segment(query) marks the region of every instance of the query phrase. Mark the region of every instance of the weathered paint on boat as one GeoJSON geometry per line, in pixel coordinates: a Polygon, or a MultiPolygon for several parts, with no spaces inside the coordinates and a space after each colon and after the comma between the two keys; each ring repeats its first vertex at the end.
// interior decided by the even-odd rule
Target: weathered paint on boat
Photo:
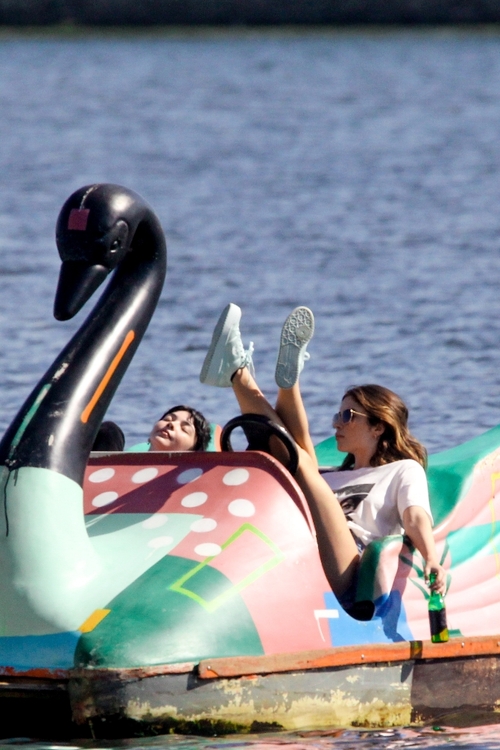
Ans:
{"type": "MultiPolygon", "coordinates": [[[[117,635],[133,641],[120,613],[113,624],[112,604],[88,616],[76,638],[66,640],[68,670],[33,665],[39,659],[34,640],[25,654],[32,667],[24,670],[22,662],[2,669],[4,685],[2,695],[28,696],[36,693],[60,699],[62,690],[67,690],[67,710],[82,727],[90,726],[95,734],[124,734],[165,731],[244,731],[268,728],[292,729],[335,725],[388,726],[439,718],[460,706],[493,713],[500,700],[497,671],[500,640],[489,638],[454,638],[446,645],[414,640],[369,644],[368,637],[383,637],[370,623],[357,623],[339,611],[318,609],[330,594],[322,577],[308,513],[295,483],[273,459],[261,453],[195,456],[189,455],[157,455],[154,468],[147,454],[92,457],[86,478],[106,468],[105,481],[85,483],[85,507],[90,528],[112,544],[115,534],[127,533],[129,548],[145,550],[147,554],[158,549],[157,543],[147,546],[172,519],[168,514],[187,513],[191,525],[200,519],[197,503],[206,488],[197,482],[214,471],[219,489],[222,477],[245,464],[249,480],[253,470],[259,472],[264,485],[240,491],[247,482],[224,486],[254,504],[253,524],[268,538],[267,546],[276,555],[283,533],[288,541],[299,528],[317,578],[319,596],[304,613],[314,624],[313,650],[290,649],[287,645],[297,635],[293,616],[305,584],[294,576],[283,619],[279,620],[281,598],[267,602],[261,626],[279,631],[266,637],[278,646],[251,656],[221,656],[212,648],[209,658],[201,658],[199,653],[177,654],[170,664],[159,663],[157,646],[150,658],[131,666],[116,647],[117,635]],[[79,638],[96,663],[71,668],[79,638]],[[329,643],[356,637],[355,628],[364,645],[319,649],[329,637],[329,643]],[[274,482],[282,488],[284,507],[275,512],[269,498],[274,482]],[[144,482],[132,482],[139,472],[153,468],[156,476],[144,482]],[[265,518],[269,515],[280,522],[277,538],[265,518]],[[103,505],[104,492],[116,492],[116,497],[103,505]],[[102,632],[105,622],[111,629],[103,639],[102,632]],[[191,481],[180,483],[174,478],[182,475],[191,481]],[[296,522],[283,527],[283,517],[296,522]],[[273,603],[277,603],[278,619],[274,618],[273,603]],[[110,659],[108,640],[114,642],[110,659]],[[193,498],[184,506],[182,500],[186,497],[193,498]]],[[[210,492],[205,492],[204,515],[216,520],[237,497],[231,494],[208,505],[210,492]]],[[[233,516],[226,534],[230,539],[246,520],[233,516]]],[[[138,595],[132,597],[132,607],[142,606],[147,586],[143,579],[138,595]]],[[[198,601],[202,629],[213,614],[198,601]]],[[[178,544],[186,545],[203,532],[190,530],[178,544]]],[[[269,567],[258,579],[250,573],[249,589],[271,572],[269,567]]],[[[46,659],[50,652],[50,635],[42,647],[46,659]]],[[[182,647],[182,633],[174,638],[175,648],[182,647]]],[[[153,587],[152,602],[158,601],[158,589],[153,587]]],[[[476,628],[489,626],[478,619],[476,628]]],[[[61,640],[56,649],[61,659],[61,640]]],[[[239,585],[236,570],[231,573],[239,585]]],[[[201,565],[192,560],[194,570],[201,565]]]]}
{"type": "MultiPolygon", "coordinates": [[[[307,507],[294,480],[275,460],[265,454],[250,452],[215,454],[120,454],[92,456],[86,474],[84,503],[89,533],[102,545],[127,544],[135,566],[141,553],[148,564],[136,590],[127,589],[87,618],[76,637],[67,641],[67,670],[42,668],[24,670],[21,663],[1,670],[7,680],[40,676],[39,686],[64,679],[73,721],[99,735],[168,731],[230,732],[270,728],[294,729],[325,726],[395,726],[413,721],[436,720],[462,706],[491,715],[500,703],[499,661],[500,637],[464,635],[459,631],[489,632],[491,619],[469,617],[469,599],[462,595],[454,598],[447,612],[456,635],[447,644],[433,644],[427,640],[403,639],[389,606],[370,622],[353,621],[335,602],[322,573],[307,507]],[[196,575],[215,564],[221,576],[213,597],[210,578],[194,586],[196,575]],[[165,562],[184,556],[191,567],[177,569],[179,577],[165,576],[165,562]],[[243,639],[217,638],[237,627],[248,628],[248,615],[241,616],[238,611],[249,614],[254,625],[243,639]],[[201,537],[220,548],[220,553],[204,558],[196,550],[201,537]],[[234,542],[249,534],[243,553],[223,560],[234,542]],[[246,501],[234,507],[253,511],[251,516],[232,515],[228,510],[237,499],[246,501]],[[201,517],[214,521],[206,527],[197,525],[201,517]],[[173,538],[176,527],[184,529],[179,539],[173,538]]],[[[409,594],[414,599],[413,586],[407,586],[414,567],[398,561],[403,543],[399,537],[384,544],[398,564],[393,589],[402,593],[396,603],[399,622],[409,594]]],[[[417,626],[428,635],[426,600],[420,589],[417,626]]],[[[33,640],[29,656],[32,664],[51,651],[42,637],[38,654],[33,640]]],[[[494,461],[481,459],[474,481],[486,470],[497,470],[494,461]]],[[[472,518],[481,519],[478,492],[472,518]]],[[[474,595],[479,607],[482,601],[480,580],[474,595]]],[[[459,572],[468,560],[460,548],[459,572]]],[[[490,511],[495,508],[490,495],[485,496],[490,511]]],[[[446,564],[453,570],[454,558],[450,553],[446,564]]],[[[404,619],[408,630],[413,621],[404,619]]]]}
{"type": "Polygon", "coordinates": [[[429,641],[365,647],[349,647],[273,657],[260,657],[208,660],[200,663],[196,672],[188,666],[183,674],[104,671],[74,673],[71,683],[73,709],[80,721],[102,717],[100,706],[106,705],[110,717],[122,716],[140,722],[163,721],[168,726],[209,722],[216,728],[218,723],[231,722],[246,732],[256,723],[288,730],[332,726],[394,726],[439,718],[460,706],[494,713],[500,700],[500,684],[497,673],[500,640],[476,638],[436,645],[429,641]]]}
{"type": "MultiPolygon", "coordinates": [[[[210,733],[305,729],[337,726],[386,727],[428,722],[460,723],[470,717],[491,721],[500,706],[500,682],[498,678],[500,639],[482,638],[452,639],[448,644],[433,644],[429,641],[331,649],[272,657],[257,657],[208,660],[197,665],[183,664],[131,669],[72,669],[61,675],[47,675],[36,680],[18,676],[0,684],[0,696],[26,697],[42,691],[55,702],[65,692],[67,699],[66,712],[82,727],[89,726],[95,736],[121,736],[172,731],[210,733]]],[[[73,737],[80,730],[73,724],[73,737]]]]}

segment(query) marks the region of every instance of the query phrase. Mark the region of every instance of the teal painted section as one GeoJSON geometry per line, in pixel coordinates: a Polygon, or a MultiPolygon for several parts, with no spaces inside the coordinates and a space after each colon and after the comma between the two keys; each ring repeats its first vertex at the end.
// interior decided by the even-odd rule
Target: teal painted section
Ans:
{"type": "Polygon", "coordinates": [[[186,592],[171,590],[174,584],[200,565],[196,562],[169,555],[160,561],[107,605],[111,611],[92,632],[82,635],[75,656],[75,666],[130,667],[199,660],[210,657],[263,654],[262,644],[249,612],[239,593],[226,597],[218,607],[210,611],[206,605],[234,587],[224,575],[207,565],[177,588],[186,592]]]}
{"type": "Polygon", "coordinates": [[[0,637],[0,664],[5,667],[10,667],[16,670],[23,671],[34,669],[69,669],[73,667],[75,651],[81,632],[76,631],[40,636],[0,637]]]}
{"type": "Polygon", "coordinates": [[[430,495],[435,525],[439,524],[453,509],[464,496],[470,486],[472,471],[475,465],[495,450],[500,447],[500,425],[461,445],[429,457],[428,478],[430,495]]]}
{"type": "Polygon", "coordinates": [[[25,467],[9,476],[6,491],[6,506],[10,533],[6,534],[5,513],[0,514],[0,636],[43,636],[77,630],[95,610],[103,607],[178,544],[189,533],[191,524],[202,517],[193,513],[159,515],[158,520],[169,524],[166,531],[154,524],[150,525],[151,514],[109,514],[84,517],[82,510],[82,489],[76,482],[61,474],[45,469],[25,467]]]}
{"type": "Polygon", "coordinates": [[[211,426],[211,435],[209,444],[207,448],[207,451],[214,452],[216,452],[215,439],[215,431],[217,427],[218,426],[212,423],[211,426]]]}
{"type": "Polygon", "coordinates": [[[82,510],[83,494],[80,486],[66,476],[43,468],[24,467],[9,475],[5,490],[6,513],[0,514],[0,600],[0,636],[40,635],[77,630],[93,608],[94,583],[101,571],[101,565],[86,533],[82,510]],[[9,534],[5,532],[5,514],[9,521],[9,534]]]}
{"type": "Polygon", "coordinates": [[[329,467],[337,467],[341,465],[347,454],[340,452],[337,448],[337,442],[335,436],[331,436],[318,444],[315,449],[317,459],[320,466],[329,467]]]}
{"type": "Polygon", "coordinates": [[[150,446],[149,442],[142,442],[125,449],[126,452],[132,452],[136,453],[143,452],[148,452],[150,448],[150,446]]]}
{"type": "Polygon", "coordinates": [[[110,514],[86,517],[87,530],[93,547],[102,565],[102,573],[95,585],[95,596],[90,614],[95,608],[102,608],[179,544],[187,536],[193,523],[203,517],[197,513],[167,514],[115,513],[110,514]],[[150,525],[152,519],[163,523],[150,525]]]}
{"type": "Polygon", "coordinates": [[[493,527],[491,523],[484,525],[464,528],[451,532],[447,537],[451,558],[452,566],[455,567],[469,560],[474,556],[481,557],[485,557],[500,552],[494,543],[500,538],[500,525],[493,527]]]}

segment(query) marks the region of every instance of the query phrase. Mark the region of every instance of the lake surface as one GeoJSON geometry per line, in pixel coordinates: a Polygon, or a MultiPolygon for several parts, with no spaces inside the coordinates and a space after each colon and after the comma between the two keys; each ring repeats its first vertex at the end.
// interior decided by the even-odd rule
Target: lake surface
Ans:
{"type": "Polygon", "coordinates": [[[129,750],[137,750],[159,748],[163,750],[452,750],[498,750],[500,746],[500,732],[495,724],[461,729],[437,726],[417,730],[410,728],[371,730],[335,730],[292,732],[267,735],[253,735],[205,738],[189,736],[184,737],[169,735],[148,738],[108,741],[79,741],[75,743],[30,742],[27,738],[13,738],[7,741],[0,740],[0,747],[10,748],[18,746],[27,746],[31,750],[106,750],[113,748],[125,748],[129,750]]]}
{"type": "MultiPolygon", "coordinates": [[[[173,403],[190,402],[222,425],[238,412],[231,392],[202,386],[197,378],[218,312],[231,300],[243,307],[242,337],[255,342],[255,362],[260,385],[273,399],[275,358],[282,321],[294,306],[305,303],[315,311],[317,326],[302,384],[315,441],[331,435],[330,421],[344,389],[354,383],[379,382],[397,391],[410,405],[413,431],[433,453],[467,440],[500,423],[500,33],[490,30],[215,31],[142,34],[0,36],[0,429],[5,429],[32,388],[92,306],[64,325],[51,318],[59,264],[53,230],[61,204],[75,188],[95,182],[118,182],[142,194],[155,209],[166,232],[170,267],[157,313],[107,415],[122,424],[129,445],[144,439],[156,418],[173,403]]],[[[287,743],[290,749],[445,747],[497,748],[500,735],[494,727],[463,734],[398,730],[368,733],[215,741],[171,738],[130,741],[129,747],[229,748],[250,746],[263,750],[287,743]]]]}
{"type": "Polygon", "coordinates": [[[410,404],[413,430],[433,453],[466,440],[500,422],[500,34],[493,31],[296,31],[171,32],[166,35],[0,36],[0,338],[1,342],[0,429],[5,428],[36,381],[88,311],[65,325],[51,319],[59,262],[53,236],[57,214],[66,197],[79,186],[100,181],[121,183],[141,193],[156,210],[165,230],[169,249],[169,273],[154,321],[107,415],[123,425],[129,446],[146,435],[154,419],[172,403],[191,402],[221,425],[238,412],[231,392],[200,385],[197,376],[218,314],[229,300],[243,307],[243,340],[254,340],[257,373],[263,389],[274,399],[274,365],[282,321],[294,306],[305,303],[316,313],[317,329],[302,382],[315,440],[331,435],[330,421],[345,387],[359,382],[379,382],[399,392],[410,404]]]}

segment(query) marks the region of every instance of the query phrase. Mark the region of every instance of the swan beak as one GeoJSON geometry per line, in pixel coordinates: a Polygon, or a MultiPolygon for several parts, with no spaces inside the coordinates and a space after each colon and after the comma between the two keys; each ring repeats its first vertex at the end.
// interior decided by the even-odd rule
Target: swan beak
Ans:
{"type": "Polygon", "coordinates": [[[60,271],[59,279],[54,304],[54,317],[61,322],[73,318],[106,278],[111,270],[102,265],[91,265],[82,261],[63,261],[60,271]]]}

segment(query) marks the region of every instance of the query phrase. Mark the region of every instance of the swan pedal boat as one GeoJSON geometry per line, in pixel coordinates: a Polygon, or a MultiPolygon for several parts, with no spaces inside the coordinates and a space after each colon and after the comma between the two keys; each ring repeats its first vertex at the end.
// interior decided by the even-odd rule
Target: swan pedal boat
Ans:
{"type": "MultiPolygon", "coordinates": [[[[495,519],[500,510],[500,427],[448,451],[430,457],[428,475],[436,543],[449,578],[446,602],[450,641],[431,643],[422,558],[405,537],[391,536],[372,543],[363,553],[357,602],[373,602],[374,614],[368,621],[351,616],[339,605],[323,573],[308,505],[292,474],[263,450],[172,453],[90,451],[107,408],[154,312],[166,273],[166,247],[160,224],[152,209],[134,192],[116,185],[90,185],[75,192],[62,207],[55,234],[62,263],[54,310],[58,320],[72,318],[112,271],[110,282],[89,316],[34,389],[0,442],[3,471],[0,531],[0,730],[3,736],[14,733],[15,717],[21,716],[22,734],[111,737],[180,732],[205,734],[344,726],[375,727],[431,722],[494,721],[500,701],[500,526],[495,519]]],[[[333,436],[316,447],[322,472],[342,463],[333,436]]]]}

